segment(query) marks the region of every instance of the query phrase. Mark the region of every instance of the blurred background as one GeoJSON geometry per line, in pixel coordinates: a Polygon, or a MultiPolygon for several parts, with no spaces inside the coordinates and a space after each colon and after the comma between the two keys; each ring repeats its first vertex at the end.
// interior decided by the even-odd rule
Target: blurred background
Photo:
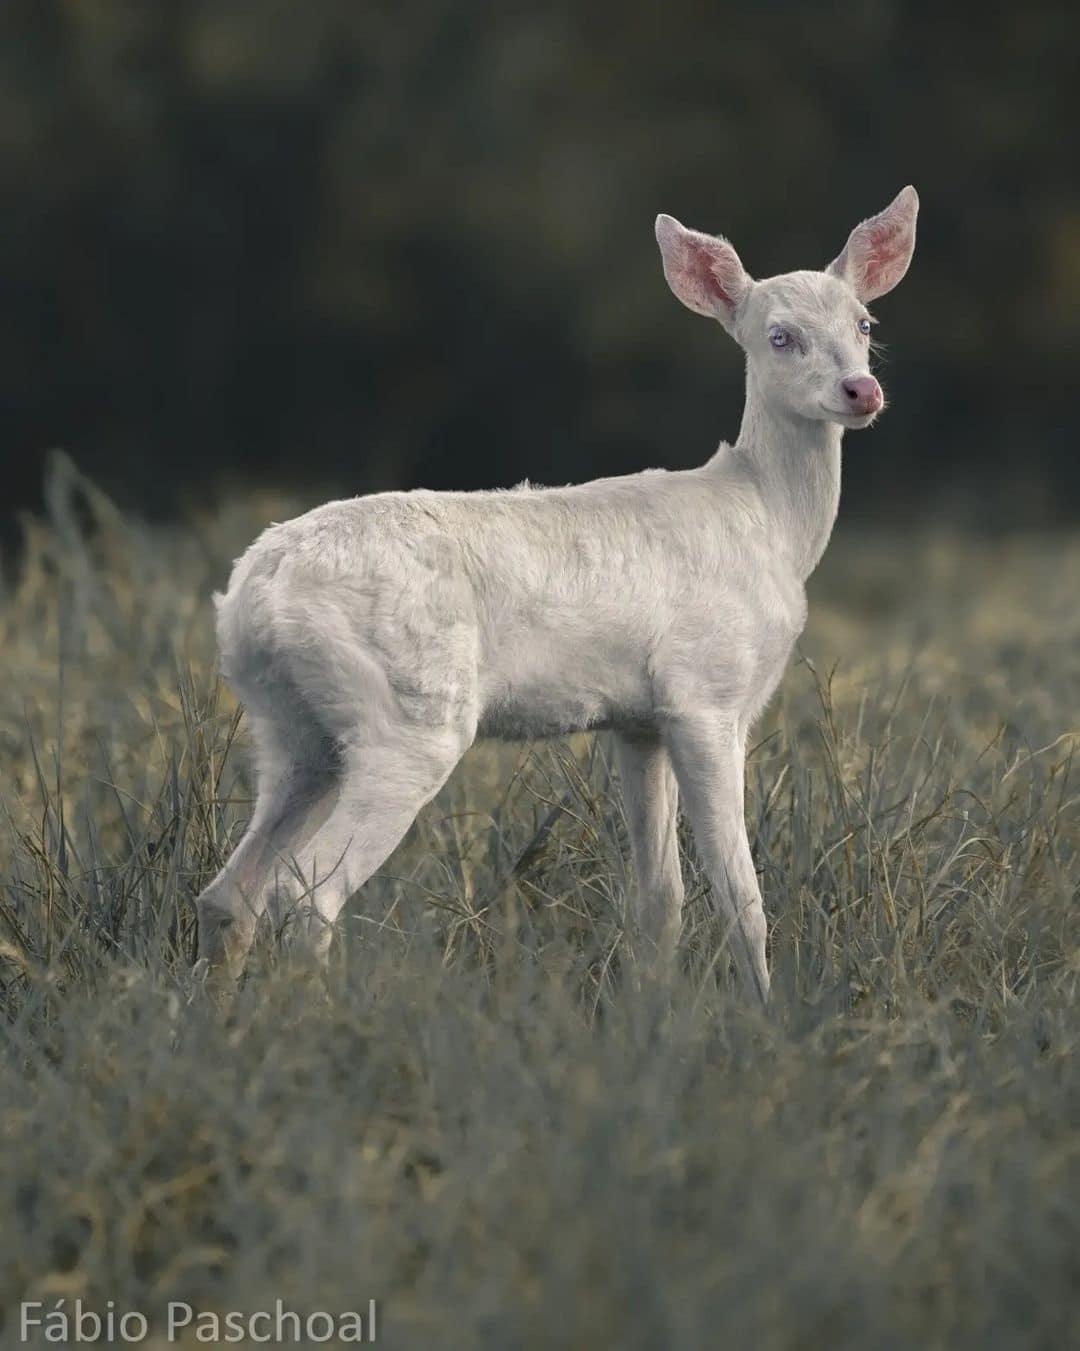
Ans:
{"type": "Polygon", "coordinates": [[[0,12],[0,407],[5,521],[40,498],[43,456],[57,445],[124,506],[163,519],[254,487],[318,496],[393,487],[468,487],[579,480],[595,475],[699,463],[739,427],[742,363],[721,330],[684,312],[666,290],[651,229],[658,210],[731,238],[754,275],[827,263],[855,223],[913,181],[923,199],[916,263],[900,291],[878,303],[891,412],[872,433],[848,438],[844,514],[882,526],[933,517],[992,530],[1074,520],[1080,498],[1070,399],[1080,321],[1080,218],[1073,104],[1080,9],[1063,3],[1004,6],[762,0],[752,6],[490,3],[479,0],[6,0],[0,12]]]}

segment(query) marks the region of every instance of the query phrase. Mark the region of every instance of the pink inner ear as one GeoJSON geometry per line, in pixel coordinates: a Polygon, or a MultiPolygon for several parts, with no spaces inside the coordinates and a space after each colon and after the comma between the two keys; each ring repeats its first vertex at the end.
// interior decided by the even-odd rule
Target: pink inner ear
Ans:
{"type": "Polygon", "coordinates": [[[706,244],[691,238],[688,242],[688,270],[692,272],[698,283],[712,299],[720,302],[730,309],[734,309],[737,302],[729,287],[721,279],[720,272],[723,267],[723,255],[718,254],[706,244]]]}
{"type": "Polygon", "coordinates": [[[902,223],[894,221],[882,221],[869,227],[863,262],[863,271],[866,283],[872,287],[887,279],[907,252],[906,230],[902,223]]]}
{"type": "Polygon", "coordinates": [[[905,274],[914,249],[918,196],[910,186],[903,190],[886,210],[856,225],[841,253],[827,269],[830,274],[844,278],[862,300],[872,300],[890,291],[905,274]]]}

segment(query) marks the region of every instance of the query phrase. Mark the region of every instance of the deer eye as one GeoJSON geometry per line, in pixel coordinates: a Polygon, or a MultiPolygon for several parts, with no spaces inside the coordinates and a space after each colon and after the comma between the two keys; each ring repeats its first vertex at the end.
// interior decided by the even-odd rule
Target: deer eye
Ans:
{"type": "Polygon", "coordinates": [[[793,338],[790,332],[778,326],[774,326],[769,332],[769,340],[771,345],[777,350],[792,346],[793,338]]]}
{"type": "Polygon", "coordinates": [[[870,319],[863,317],[865,318],[860,319],[858,325],[860,333],[866,336],[870,336],[872,325],[870,319]]]}

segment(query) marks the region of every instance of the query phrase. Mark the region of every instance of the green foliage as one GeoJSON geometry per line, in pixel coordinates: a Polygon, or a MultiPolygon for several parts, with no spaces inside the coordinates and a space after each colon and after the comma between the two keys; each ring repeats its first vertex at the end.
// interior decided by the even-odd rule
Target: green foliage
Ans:
{"type": "Polygon", "coordinates": [[[260,519],[289,509],[254,503],[170,532],[122,517],[62,461],[52,471],[49,519],[32,524],[24,571],[2,594],[0,909],[0,1299],[11,1335],[20,1299],[69,1299],[160,1313],[171,1298],[206,1308],[354,1308],[375,1297],[387,1346],[1029,1347],[1068,1344],[1077,1278],[1077,849],[1080,821],[1071,769],[1077,689],[1079,544],[1063,537],[987,543],[840,536],[814,589],[811,630],[750,758],[749,811],[771,924],[775,998],[767,1019],[746,1011],[728,989],[727,963],[703,948],[706,884],[689,850],[685,971],[671,996],[640,984],[622,955],[619,915],[627,885],[623,823],[602,737],[542,748],[478,748],[358,899],[326,975],[287,964],[268,942],[225,1015],[190,978],[194,894],[227,854],[249,807],[242,720],[213,675],[208,590],[260,519]]]}

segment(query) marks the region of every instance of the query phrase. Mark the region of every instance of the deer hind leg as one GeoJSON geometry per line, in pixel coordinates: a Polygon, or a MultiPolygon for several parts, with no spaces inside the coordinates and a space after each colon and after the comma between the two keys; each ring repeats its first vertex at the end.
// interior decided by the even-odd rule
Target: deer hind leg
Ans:
{"type": "Polygon", "coordinates": [[[474,629],[462,620],[452,576],[435,571],[432,594],[415,587],[409,606],[411,628],[396,615],[382,627],[379,620],[357,622],[348,616],[322,615],[318,628],[319,643],[300,643],[289,651],[293,677],[334,742],[338,753],[334,799],[318,828],[275,867],[277,911],[287,940],[324,958],[330,946],[332,926],[345,902],[391,854],[420,810],[439,791],[474,738],[477,724],[477,679],[474,629]]]}
{"type": "Polygon", "coordinates": [[[766,959],[767,924],[746,831],[744,811],[744,773],[745,739],[736,720],[715,711],[671,720],[666,730],[666,740],[696,844],[711,881],[713,904],[725,925],[727,939],[744,988],[765,1004],[769,994],[769,976],[766,959]]]}
{"type": "Polygon", "coordinates": [[[680,931],[684,892],[677,841],[678,788],[669,753],[657,734],[623,734],[616,737],[616,760],[620,776],[636,879],[628,915],[628,928],[634,953],[641,962],[665,974],[671,970],[680,931]]]}
{"type": "Polygon", "coordinates": [[[235,980],[239,975],[274,881],[272,876],[277,860],[296,851],[314,834],[331,810],[339,772],[338,750],[317,725],[294,692],[278,688],[276,702],[262,701],[262,711],[249,710],[256,764],[257,795],[253,814],[244,834],[224,867],[197,899],[199,956],[221,975],[235,980]]]}
{"type": "Polygon", "coordinates": [[[329,927],[344,903],[392,851],[419,810],[440,788],[475,735],[477,694],[476,634],[471,612],[471,592],[451,543],[437,537],[414,540],[389,573],[361,570],[321,582],[304,568],[292,571],[282,563],[260,592],[256,585],[241,612],[227,597],[219,616],[247,702],[272,720],[279,739],[287,739],[289,756],[267,740],[267,803],[259,802],[251,829],[252,843],[243,850],[227,882],[202,908],[231,917],[230,936],[216,945],[233,964],[271,900],[281,921],[323,953],[329,945],[329,927]]]}
{"type": "Polygon", "coordinates": [[[377,745],[362,738],[342,748],[342,768],[336,800],[327,818],[311,838],[278,873],[279,906],[286,943],[324,960],[329,950],[334,923],[347,900],[360,889],[397,847],[421,809],[439,792],[473,739],[475,728],[461,723],[438,727],[394,727],[377,745]]]}

